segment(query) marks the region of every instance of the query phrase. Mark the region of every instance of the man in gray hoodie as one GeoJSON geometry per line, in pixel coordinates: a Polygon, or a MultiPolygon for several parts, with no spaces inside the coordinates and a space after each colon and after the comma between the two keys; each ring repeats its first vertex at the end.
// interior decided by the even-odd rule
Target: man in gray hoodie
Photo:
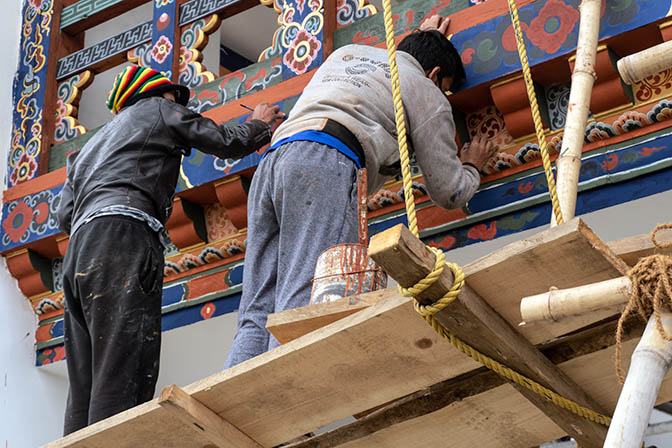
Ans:
{"type": "MultiPolygon", "coordinates": [[[[225,367],[230,367],[280,345],[265,329],[267,314],[308,305],[315,263],[320,253],[333,245],[358,241],[356,176],[358,167],[367,167],[369,192],[374,192],[399,172],[399,157],[387,50],[357,45],[349,45],[336,50],[318,70],[306,87],[287,120],[275,131],[271,147],[255,173],[248,196],[248,233],[242,296],[239,309],[238,330],[225,367]]],[[[445,36],[449,22],[434,15],[399,44],[397,57],[408,135],[431,199],[442,208],[451,209],[462,207],[475,193],[480,183],[480,172],[496,149],[494,143],[478,138],[458,158],[452,110],[444,92],[465,80],[465,74],[459,54],[445,36]]]]}

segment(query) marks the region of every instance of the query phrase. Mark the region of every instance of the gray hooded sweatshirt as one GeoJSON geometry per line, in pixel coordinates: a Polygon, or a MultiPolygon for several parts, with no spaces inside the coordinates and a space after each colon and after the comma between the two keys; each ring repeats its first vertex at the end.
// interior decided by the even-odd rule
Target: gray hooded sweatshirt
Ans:
{"type": "MultiPolygon", "coordinates": [[[[289,117],[274,133],[272,143],[305,130],[321,130],[329,118],[341,124],[357,137],[365,153],[369,192],[373,193],[392,177],[380,173],[379,168],[399,161],[390,73],[386,50],[362,45],[347,45],[334,52],[316,72],[292,110],[289,117]]],[[[425,74],[420,64],[411,55],[398,51],[397,58],[407,130],[430,197],[440,207],[450,209],[462,207],[475,194],[480,182],[480,175],[474,167],[462,164],[457,155],[454,124],[451,106],[445,96],[425,74]]]]}

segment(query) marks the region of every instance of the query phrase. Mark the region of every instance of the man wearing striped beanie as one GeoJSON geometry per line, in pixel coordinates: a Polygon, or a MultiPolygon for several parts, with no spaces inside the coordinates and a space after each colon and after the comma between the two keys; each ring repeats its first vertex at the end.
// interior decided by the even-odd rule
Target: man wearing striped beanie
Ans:
{"type": "Polygon", "coordinates": [[[238,126],[222,126],[186,108],[190,92],[186,87],[174,84],[157,70],[130,65],[117,76],[106,105],[116,116],[95,134],[80,151],[70,154],[67,161],[67,178],[60,196],[57,213],[60,228],[71,237],[63,265],[65,304],[65,345],[70,388],[66,407],[64,435],[149,400],[153,397],[159,366],[165,223],[170,215],[182,158],[190,154],[192,148],[223,158],[241,158],[261,148],[270,141],[272,126],[284,116],[278,107],[263,103],[255,108],[250,120],[238,126]]]}

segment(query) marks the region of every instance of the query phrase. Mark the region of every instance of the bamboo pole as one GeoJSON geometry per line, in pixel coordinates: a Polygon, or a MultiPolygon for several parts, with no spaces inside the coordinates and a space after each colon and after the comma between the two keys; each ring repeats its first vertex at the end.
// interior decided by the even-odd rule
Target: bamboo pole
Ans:
{"type": "Polygon", "coordinates": [[[556,289],[540,294],[522,298],[520,306],[520,310],[523,321],[520,325],[546,320],[556,321],[567,317],[579,315],[606,308],[624,305],[629,301],[631,290],[631,281],[626,276],[591,284],[562,290],[556,289]]]}
{"type": "MultiPolygon", "coordinates": [[[[662,380],[672,365],[672,342],[664,339],[656,327],[655,317],[653,314],[649,319],[646,329],[631,358],[631,365],[624,385],[604,444],[604,448],[640,448],[645,434],[653,407],[659,391],[662,380]]],[[[672,333],[672,312],[662,311],[661,316],[663,328],[668,334],[672,333]]]]}
{"type": "Polygon", "coordinates": [[[631,85],[644,79],[649,76],[656,74],[672,67],[672,41],[667,41],[647,49],[620,59],[617,63],[619,73],[624,82],[631,85]]]}
{"type": "MultiPolygon", "coordinates": [[[[574,218],[582,151],[585,130],[593,84],[596,76],[594,68],[596,58],[600,18],[601,0],[582,0],[580,7],[580,21],[576,57],[572,78],[568,110],[560,154],[556,162],[557,172],[557,192],[564,221],[568,221],[574,218]]],[[[552,225],[556,224],[553,216],[552,225]]]]}

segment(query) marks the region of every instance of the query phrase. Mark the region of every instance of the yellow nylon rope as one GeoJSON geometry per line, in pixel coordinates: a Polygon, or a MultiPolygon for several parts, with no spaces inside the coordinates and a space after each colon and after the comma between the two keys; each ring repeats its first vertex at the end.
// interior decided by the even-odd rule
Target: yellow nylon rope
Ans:
{"type": "MultiPolygon", "coordinates": [[[[414,298],[414,307],[438,334],[447,340],[460,351],[506,378],[548,399],[557,405],[589,420],[608,426],[611,421],[610,417],[600,414],[563,397],[549,389],[507,367],[493,359],[486,356],[448,332],[434,317],[434,314],[442,310],[458,296],[464,283],[464,273],[458,265],[446,262],[444,253],[439,249],[428,247],[435,255],[435,267],[427,277],[408,289],[399,288],[405,296],[415,296],[423,291],[438,279],[446,264],[453,272],[455,278],[453,286],[443,297],[431,305],[423,306],[414,298]]],[[[413,195],[406,133],[396,57],[396,49],[390,0],[383,0],[384,18],[388,56],[389,61],[399,148],[401,162],[406,209],[410,231],[417,237],[419,236],[413,195]]],[[[549,186],[554,185],[550,195],[555,198],[554,207],[558,223],[563,222],[559,208],[555,209],[557,201],[554,182],[549,161],[547,175],[550,171],[549,186]]],[[[526,66],[529,78],[529,66],[525,57],[523,71],[526,66]]],[[[545,147],[545,140],[540,137],[540,147],[545,147]]],[[[514,20],[520,30],[516,12],[514,20]]],[[[539,118],[541,129],[541,137],[543,137],[543,127],[539,118]]],[[[519,44],[519,51],[522,45],[522,35],[519,44]]],[[[536,117],[540,115],[536,107],[536,117]]],[[[514,3],[512,11],[516,11],[514,3]]],[[[508,3],[512,6],[512,0],[508,3]]]]}
{"type": "Polygon", "coordinates": [[[515,36],[524,79],[533,117],[536,135],[538,140],[544,169],[546,176],[553,209],[557,224],[561,224],[564,222],[558,198],[554,176],[552,169],[542,122],[540,114],[535,91],[521,29],[519,19],[518,11],[514,0],[507,0],[515,36]]]}

